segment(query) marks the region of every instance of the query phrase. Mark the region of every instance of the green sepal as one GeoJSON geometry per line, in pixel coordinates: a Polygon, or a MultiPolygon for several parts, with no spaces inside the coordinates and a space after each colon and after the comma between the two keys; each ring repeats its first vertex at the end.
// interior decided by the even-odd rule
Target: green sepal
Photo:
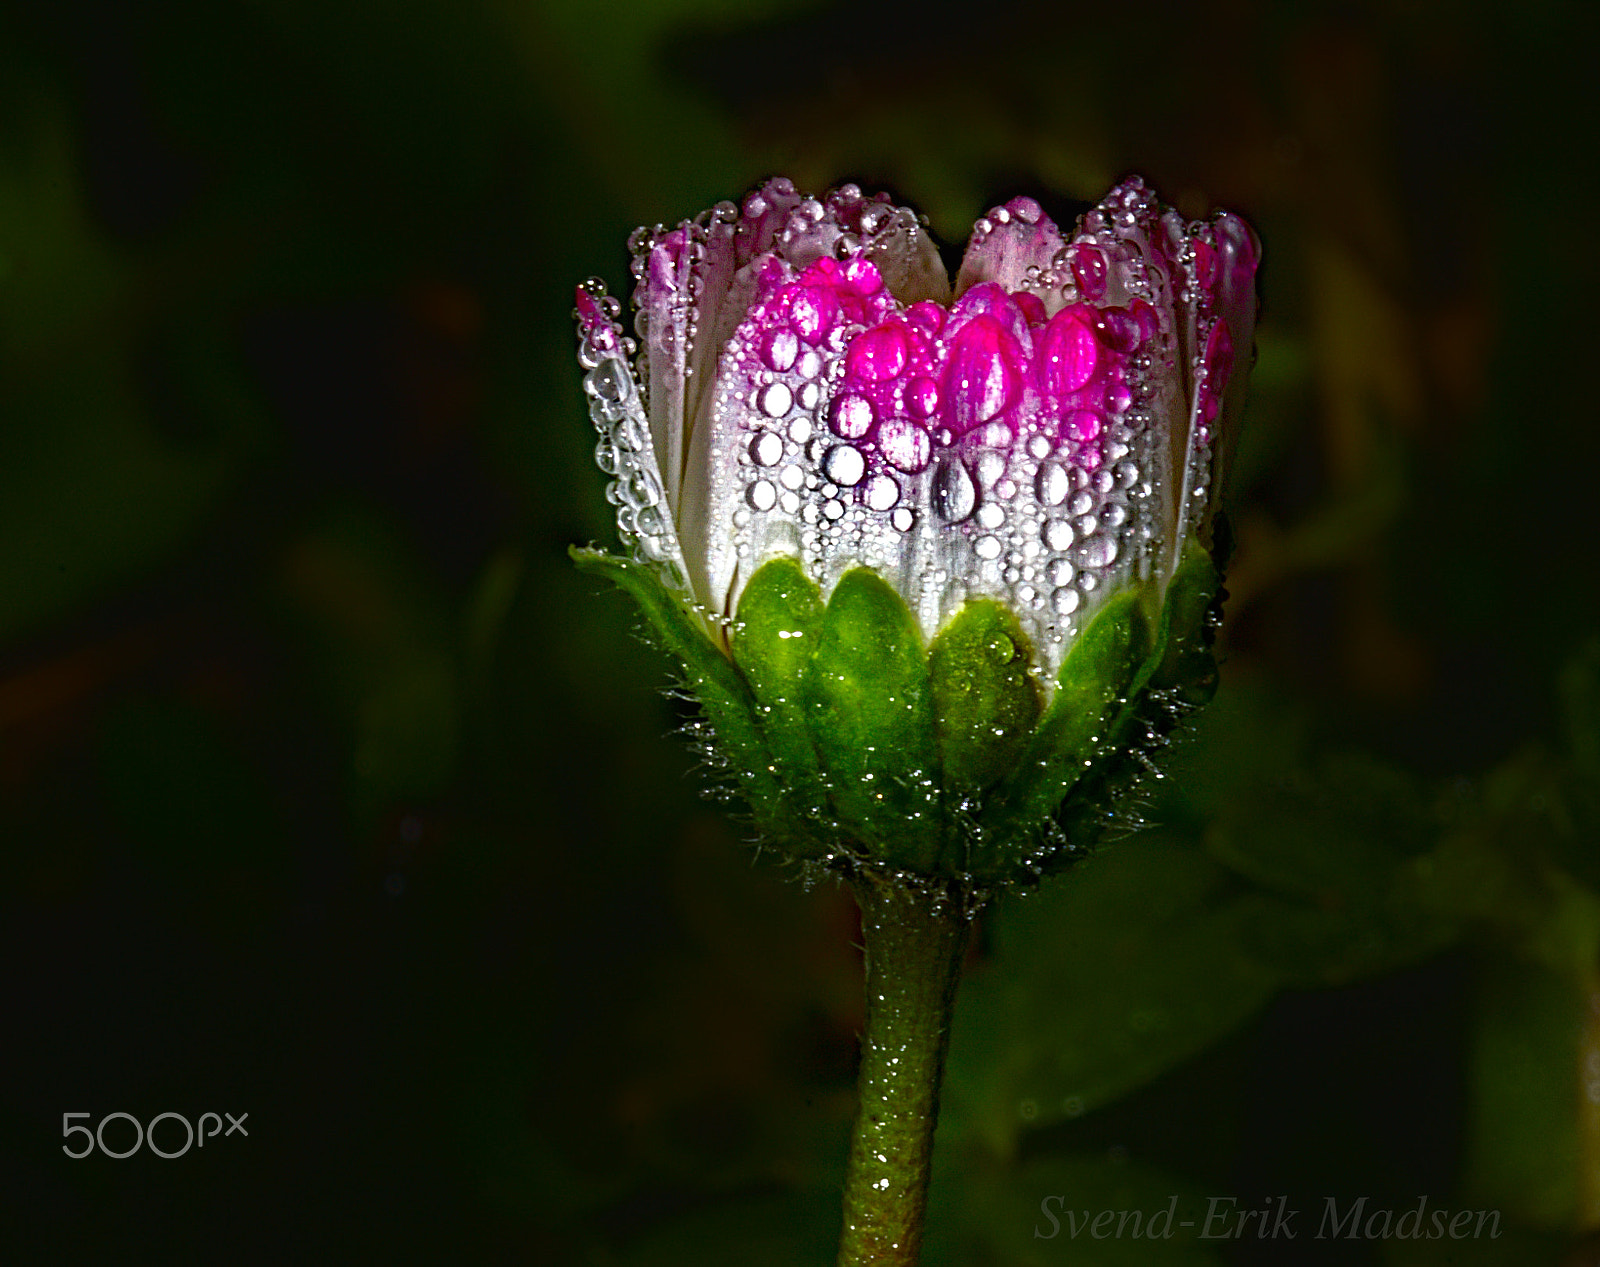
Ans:
{"type": "Polygon", "coordinates": [[[1154,648],[1130,682],[1117,711],[1106,730],[1105,755],[1064,800],[1057,820],[1069,839],[1084,849],[1094,845],[1114,816],[1119,802],[1134,781],[1156,767],[1154,755],[1180,720],[1214,697],[1218,682],[1212,610],[1222,596],[1222,578],[1209,553],[1194,538],[1189,540],[1163,600],[1154,648]]]}
{"type": "Polygon", "coordinates": [[[713,733],[716,749],[726,761],[736,789],[750,807],[758,828],[769,837],[799,846],[804,836],[790,808],[770,750],[760,728],[756,702],[746,682],[722,648],[712,640],[702,620],[664,586],[650,566],[590,548],[571,547],[568,554],[581,571],[608,579],[637,602],[654,642],[677,659],[713,733]]]}
{"type": "Polygon", "coordinates": [[[732,641],[733,660],[754,695],[762,731],[779,773],[796,805],[813,816],[825,813],[826,799],[818,756],[806,718],[801,680],[819,644],[825,608],[819,587],[793,558],[774,558],[758,569],[741,594],[732,641]]]}
{"type": "Polygon", "coordinates": [[[1151,688],[1175,691],[1182,703],[1195,708],[1209,702],[1215,694],[1219,679],[1213,645],[1214,633],[1213,609],[1222,593],[1222,577],[1209,553],[1192,537],[1186,544],[1176,573],[1168,584],[1161,616],[1159,637],[1149,680],[1151,688]]]}
{"type": "Polygon", "coordinates": [[[871,569],[857,568],[843,575],[824,612],[818,646],[801,680],[806,719],[841,827],[872,857],[907,870],[931,872],[937,863],[944,834],[939,755],[933,716],[933,691],[917,622],[898,593],[871,569]]]}
{"type": "Polygon", "coordinates": [[[1053,816],[1067,793],[1107,750],[1108,733],[1115,716],[1151,655],[1153,638],[1147,611],[1147,588],[1135,585],[1112,597],[1076,639],[1060,669],[1054,697],[1010,775],[999,784],[984,806],[980,819],[981,836],[992,845],[971,860],[976,874],[1001,878],[1012,873],[1038,846],[1041,831],[1053,816]]]}
{"type": "Polygon", "coordinates": [[[1014,613],[991,598],[969,601],[935,638],[930,649],[929,662],[942,766],[947,788],[961,795],[983,791],[1000,780],[1018,761],[1038,720],[1042,706],[1039,689],[1029,671],[1033,650],[1014,613]]]}

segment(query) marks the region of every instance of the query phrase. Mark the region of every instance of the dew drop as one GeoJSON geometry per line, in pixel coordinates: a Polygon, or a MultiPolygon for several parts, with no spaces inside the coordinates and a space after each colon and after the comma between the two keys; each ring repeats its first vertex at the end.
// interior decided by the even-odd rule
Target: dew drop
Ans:
{"type": "Polygon", "coordinates": [[[803,445],[811,438],[813,430],[812,424],[809,419],[803,417],[792,420],[788,428],[788,434],[790,439],[797,444],[803,445]]]}
{"type": "Polygon", "coordinates": [[[904,369],[908,353],[906,331],[899,323],[887,323],[863,332],[853,341],[846,358],[847,370],[852,376],[873,381],[885,381],[898,377],[904,369]]]}
{"type": "Polygon", "coordinates": [[[879,449],[886,461],[900,471],[914,473],[923,470],[931,459],[931,440],[926,430],[909,419],[895,418],[880,425],[877,438],[879,449]]]}
{"type": "Polygon", "coordinates": [[[1050,461],[1042,464],[1037,477],[1036,488],[1039,501],[1044,505],[1054,507],[1065,501],[1070,491],[1070,480],[1066,467],[1059,462],[1050,461]]]}
{"type": "Polygon", "coordinates": [[[1063,558],[1052,560],[1048,570],[1048,576],[1051,584],[1058,587],[1070,585],[1076,576],[1076,568],[1070,560],[1063,558]]]}
{"type": "Polygon", "coordinates": [[[1081,600],[1080,596],[1077,590],[1068,586],[1056,589],[1053,593],[1051,599],[1052,607],[1057,614],[1063,616],[1069,615],[1077,609],[1081,600]]]}
{"type": "Polygon", "coordinates": [[[587,383],[594,395],[602,399],[614,401],[621,398],[621,383],[618,371],[618,362],[608,359],[595,368],[588,376],[587,383]]]}
{"type": "Polygon", "coordinates": [[[781,382],[774,382],[762,389],[759,395],[758,404],[761,412],[771,418],[780,418],[788,412],[793,402],[793,396],[789,387],[781,382]]]}
{"type": "Polygon", "coordinates": [[[895,509],[891,517],[891,523],[898,531],[907,532],[911,530],[916,520],[915,512],[909,507],[902,506],[895,509]]]}
{"type": "Polygon", "coordinates": [[[782,440],[775,432],[764,431],[750,445],[749,452],[752,459],[756,464],[765,467],[775,466],[783,458],[784,448],[782,440]]]}
{"type": "Polygon", "coordinates": [[[1005,456],[1001,453],[993,451],[984,451],[978,455],[975,466],[978,482],[985,489],[991,489],[1005,472],[1006,463],[1005,456]]]}
{"type": "Polygon", "coordinates": [[[831,481],[843,487],[852,487],[860,481],[865,471],[865,463],[861,451],[849,445],[838,445],[829,450],[823,460],[823,471],[831,481]]]}
{"type": "Polygon", "coordinates": [[[907,388],[905,394],[906,408],[918,418],[929,418],[936,410],[939,403],[938,385],[931,377],[919,377],[914,379],[907,388]]]}
{"type": "Polygon", "coordinates": [[[836,399],[832,408],[831,426],[835,433],[847,439],[858,439],[864,437],[872,427],[874,420],[872,406],[865,398],[854,394],[846,394],[836,399]]]}
{"type": "Polygon", "coordinates": [[[805,473],[799,465],[788,465],[780,472],[779,481],[786,489],[798,491],[803,485],[805,480],[805,473]]]}
{"type": "Polygon", "coordinates": [[[890,510],[898,503],[901,493],[900,486],[893,477],[885,473],[881,473],[870,478],[864,488],[864,502],[870,509],[880,512],[890,510]]]}
{"type": "Polygon", "coordinates": [[[960,461],[949,461],[939,467],[933,479],[932,495],[934,507],[942,519],[948,522],[959,522],[972,514],[977,505],[977,488],[965,467],[960,461]]]}
{"type": "Polygon", "coordinates": [[[1118,555],[1118,545],[1116,539],[1107,533],[1089,538],[1084,544],[1082,558],[1086,566],[1102,570],[1112,566],[1118,555]]]}
{"type": "Polygon", "coordinates": [[[1003,507],[996,502],[988,501],[977,510],[976,522],[982,527],[991,531],[996,530],[1003,526],[1005,522],[1005,513],[1003,507]]]}
{"type": "Polygon", "coordinates": [[[1067,520],[1058,518],[1046,521],[1043,531],[1043,539],[1046,546],[1053,551],[1062,551],[1072,546],[1075,536],[1071,525],[1067,520]]]}
{"type": "Polygon", "coordinates": [[[770,369],[781,372],[789,370],[794,364],[799,354],[799,340],[792,330],[780,329],[773,332],[767,340],[763,358],[770,369]]]}
{"type": "Polygon", "coordinates": [[[1079,442],[1086,443],[1093,441],[1100,435],[1102,424],[1100,416],[1092,410],[1080,409],[1072,412],[1066,419],[1066,430],[1068,435],[1079,442]]]}
{"type": "Polygon", "coordinates": [[[1073,496],[1069,508],[1070,512],[1075,515],[1081,515],[1090,511],[1096,502],[1092,494],[1086,490],[1081,490],[1073,496]]]}
{"type": "Polygon", "coordinates": [[[784,491],[779,498],[779,505],[784,512],[791,515],[797,514],[800,508],[800,498],[797,492],[791,491],[784,491]]]}
{"type": "Polygon", "coordinates": [[[751,506],[756,510],[762,512],[770,511],[777,503],[777,490],[774,484],[766,479],[756,481],[750,485],[747,491],[747,498],[751,506]]]}
{"type": "Polygon", "coordinates": [[[834,499],[828,499],[823,503],[822,512],[825,518],[831,521],[836,521],[844,514],[845,508],[841,501],[834,499]]]}
{"type": "Polygon", "coordinates": [[[974,544],[975,553],[982,559],[991,560],[998,558],[1002,548],[998,539],[992,536],[986,535],[977,539],[974,544]]]}

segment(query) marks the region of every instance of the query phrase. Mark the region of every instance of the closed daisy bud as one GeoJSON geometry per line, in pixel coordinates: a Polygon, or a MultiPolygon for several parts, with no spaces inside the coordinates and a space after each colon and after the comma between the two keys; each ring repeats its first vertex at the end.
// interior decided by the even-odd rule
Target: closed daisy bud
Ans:
{"type": "Polygon", "coordinates": [[[978,221],[953,286],[915,213],[847,185],[818,200],[780,180],[671,229],[640,230],[632,239],[637,340],[623,332],[619,304],[593,282],[577,291],[580,357],[627,557],[575,550],[575,559],[632,592],[702,703],[714,746],[767,841],[798,857],[989,885],[1038,877],[1094,842],[1122,788],[1148,766],[1175,719],[1209,694],[1216,672],[1209,645],[1221,588],[1212,529],[1218,474],[1236,416],[1253,333],[1257,242],[1236,215],[1186,224],[1134,178],[1117,187],[1066,236],[1031,199],[1017,198],[978,221]]]}

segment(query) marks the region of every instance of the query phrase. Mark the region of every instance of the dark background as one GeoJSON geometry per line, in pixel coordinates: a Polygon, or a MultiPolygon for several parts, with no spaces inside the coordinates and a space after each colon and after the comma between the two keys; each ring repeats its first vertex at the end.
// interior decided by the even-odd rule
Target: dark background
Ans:
{"type": "Polygon", "coordinates": [[[626,603],[570,570],[568,543],[613,540],[572,351],[571,287],[593,273],[626,295],[626,232],[689,215],[778,172],[815,192],[847,179],[895,191],[958,251],[976,215],[1018,192],[1067,208],[1136,170],[1186,214],[1236,208],[1265,240],[1258,367],[1230,495],[1237,537],[1222,697],[1147,815],[1162,826],[984,924],[961,1002],[929,1262],[1557,1262],[1576,1223],[1572,1127],[1580,990],[1530,929],[1588,927],[1584,775],[1583,650],[1596,631],[1592,16],[1578,4],[882,5],[709,0],[10,4],[0,14],[0,917],[4,943],[0,1254],[15,1262],[431,1261],[613,1264],[830,1262],[861,1010],[853,908],[842,890],[789,883],[699,791],[661,657],[636,641],[626,603]],[[1177,1192],[1290,1197],[1313,1223],[1328,1193],[1504,1211],[1511,1238],[1455,1259],[1366,1242],[1079,1248],[1032,1237],[1045,1193],[1104,1208],[1177,1192]],[[61,1114],[248,1113],[247,1129],[174,1160],[62,1156],[61,1114]],[[1582,892],[1521,910],[1491,865],[1391,919],[1367,900],[1408,866],[1483,845],[1508,868],[1577,875],[1582,892]],[[1029,1064],[1079,1006],[1084,1093],[1029,1064]],[[1302,893],[1282,846],[1339,873],[1302,893]],[[1299,923],[1261,922],[1261,893],[1287,893],[1299,923]],[[1524,1126],[1523,1151],[1492,1142],[1497,1113],[1524,1126]],[[1128,1011],[1142,989],[1178,1002],[1165,1012],[1128,1011]]]}

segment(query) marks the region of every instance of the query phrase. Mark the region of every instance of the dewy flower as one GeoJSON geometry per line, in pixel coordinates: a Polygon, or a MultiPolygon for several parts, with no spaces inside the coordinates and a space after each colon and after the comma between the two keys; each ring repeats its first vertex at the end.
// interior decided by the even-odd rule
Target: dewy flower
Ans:
{"type": "Polygon", "coordinates": [[[628,561],[590,551],[574,556],[629,589],[685,667],[725,760],[765,836],[798,856],[995,881],[1038,875],[1096,835],[1114,790],[1145,766],[1179,710],[1205,693],[1213,674],[1208,617],[1221,592],[1211,536],[1215,487],[1252,343],[1257,245],[1245,222],[1230,214],[1187,224],[1134,178],[1117,187],[1066,237],[1032,199],[1017,198],[978,221],[953,286],[917,216],[847,184],[819,201],[781,179],[671,229],[640,230],[632,240],[638,344],[618,324],[620,306],[592,282],[578,290],[580,357],[628,561]]]}

